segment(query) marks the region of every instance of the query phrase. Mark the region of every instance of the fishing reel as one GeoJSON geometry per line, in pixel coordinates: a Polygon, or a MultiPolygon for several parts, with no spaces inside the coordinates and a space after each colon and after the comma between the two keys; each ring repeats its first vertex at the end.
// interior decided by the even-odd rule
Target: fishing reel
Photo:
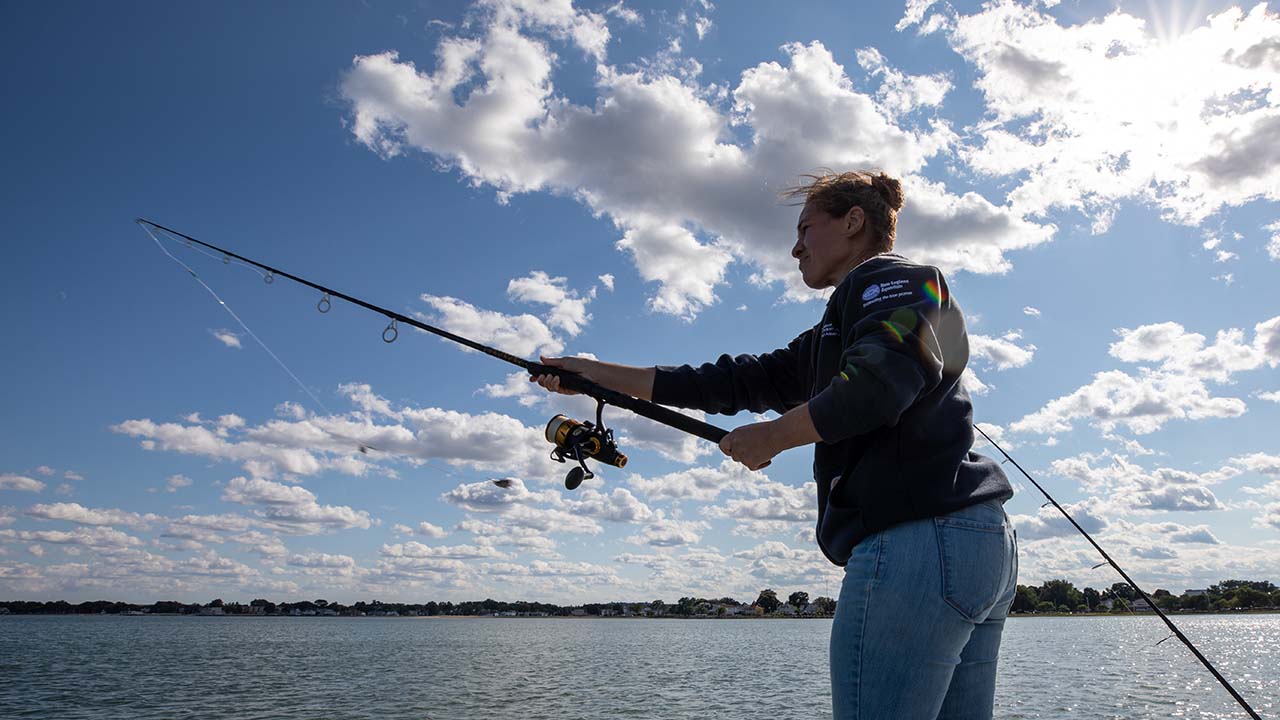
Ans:
{"type": "Polygon", "coordinates": [[[589,458],[619,468],[625,467],[628,458],[619,452],[615,443],[612,430],[604,427],[602,416],[603,402],[597,405],[596,423],[574,420],[562,414],[558,414],[551,419],[545,429],[545,438],[554,445],[550,458],[564,464],[566,459],[576,461],[578,465],[570,469],[565,479],[566,489],[575,490],[584,480],[595,477],[585,462],[589,458]]]}

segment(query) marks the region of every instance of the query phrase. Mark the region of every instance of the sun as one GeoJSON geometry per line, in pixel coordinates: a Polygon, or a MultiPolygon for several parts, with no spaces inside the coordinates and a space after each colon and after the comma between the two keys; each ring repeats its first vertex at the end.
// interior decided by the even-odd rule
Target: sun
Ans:
{"type": "Polygon", "coordinates": [[[1174,44],[1180,37],[1192,31],[1203,21],[1206,16],[1203,0],[1194,0],[1188,8],[1181,0],[1147,0],[1148,15],[1154,33],[1160,44],[1167,46],[1174,44]]]}

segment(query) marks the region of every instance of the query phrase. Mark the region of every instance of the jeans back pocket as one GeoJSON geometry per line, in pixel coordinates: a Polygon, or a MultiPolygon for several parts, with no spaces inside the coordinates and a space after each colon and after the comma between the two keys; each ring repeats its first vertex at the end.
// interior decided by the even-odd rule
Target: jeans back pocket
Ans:
{"type": "Polygon", "coordinates": [[[1005,525],[945,516],[934,518],[940,554],[943,598],[955,610],[972,622],[984,621],[1004,592],[1008,577],[1011,538],[1005,525]]]}

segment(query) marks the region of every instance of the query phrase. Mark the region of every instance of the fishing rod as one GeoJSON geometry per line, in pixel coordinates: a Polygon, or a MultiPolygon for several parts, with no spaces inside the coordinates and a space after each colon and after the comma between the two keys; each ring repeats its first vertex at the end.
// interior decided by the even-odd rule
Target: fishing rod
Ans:
{"type": "Polygon", "coordinates": [[[1149,596],[1091,536],[1076,521],[1018,462],[975,423],[973,427],[1010,462],[1020,471],[1022,475],[1036,487],[1044,496],[1098,552],[1106,561],[1094,568],[1109,565],[1147,602],[1176,638],[1182,642],[1246,712],[1255,720],[1262,720],[1261,717],[1230,683],[1158,606],[1153,598],[1149,596]]]}
{"type": "Polygon", "coordinates": [[[619,468],[625,467],[628,458],[619,451],[612,430],[604,425],[603,410],[606,405],[613,405],[654,421],[718,444],[728,431],[657,404],[603,387],[575,373],[525,359],[422,322],[418,320],[238,254],[143,218],[135,220],[145,230],[149,227],[220,254],[225,263],[233,259],[265,272],[264,281],[270,285],[278,275],[323,293],[316,309],[323,314],[330,311],[333,299],[340,299],[384,316],[390,320],[382,335],[383,342],[391,343],[398,339],[400,324],[434,334],[526,370],[531,376],[552,375],[559,377],[561,387],[586,395],[597,402],[595,422],[576,420],[559,413],[549,420],[543,435],[552,444],[551,459],[564,464],[570,460],[578,463],[566,474],[565,487],[572,490],[595,475],[585,461],[589,459],[619,468]]]}
{"type": "MultiPolygon", "coordinates": [[[[611,429],[605,427],[603,420],[604,405],[614,405],[660,423],[718,444],[728,431],[647,401],[608,389],[569,371],[530,361],[419,321],[415,319],[259,262],[140,217],[137,221],[145,230],[149,227],[220,254],[227,264],[233,258],[265,273],[262,278],[270,285],[278,275],[324,293],[316,307],[323,314],[332,308],[332,299],[337,298],[385,316],[390,322],[381,335],[385,343],[397,340],[401,323],[439,336],[522,368],[532,375],[553,375],[560,378],[561,386],[596,399],[596,422],[579,421],[558,413],[548,422],[543,435],[554,445],[550,458],[559,462],[576,461],[577,465],[569,470],[564,483],[569,490],[575,489],[585,480],[594,476],[585,461],[591,459],[620,468],[626,465],[627,457],[619,452],[611,429]]],[[[1106,560],[1100,565],[1111,565],[1121,576],[1152,608],[1166,625],[1254,720],[1263,720],[1230,683],[1121,567],[1019,463],[975,423],[974,428],[1030,481],[1071,524],[1106,560]]],[[[510,487],[511,479],[504,478],[491,481],[500,487],[510,487]]],[[[190,267],[183,264],[187,271],[204,284],[190,267]]]]}

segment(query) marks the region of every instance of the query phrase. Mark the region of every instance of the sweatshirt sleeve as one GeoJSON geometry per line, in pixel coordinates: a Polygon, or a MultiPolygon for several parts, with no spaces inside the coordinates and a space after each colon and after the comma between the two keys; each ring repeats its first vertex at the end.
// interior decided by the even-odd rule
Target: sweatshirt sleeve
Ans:
{"type": "Polygon", "coordinates": [[[803,333],[783,348],[759,355],[742,354],[735,357],[722,355],[713,363],[705,363],[696,368],[688,364],[677,367],[662,366],[656,367],[652,395],[653,401],[664,405],[697,409],[712,413],[731,415],[744,410],[759,412],[770,410],[781,413],[804,402],[805,392],[799,366],[802,345],[807,333],[803,333]]]}
{"type": "Polygon", "coordinates": [[[883,427],[895,425],[903,412],[942,381],[944,360],[939,328],[942,316],[951,309],[948,289],[941,273],[932,267],[892,268],[850,285],[842,306],[841,335],[844,348],[839,363],[839,370],[828,386],[808,401],[813,424],[824,442],[833,443],[883,427]]]}

